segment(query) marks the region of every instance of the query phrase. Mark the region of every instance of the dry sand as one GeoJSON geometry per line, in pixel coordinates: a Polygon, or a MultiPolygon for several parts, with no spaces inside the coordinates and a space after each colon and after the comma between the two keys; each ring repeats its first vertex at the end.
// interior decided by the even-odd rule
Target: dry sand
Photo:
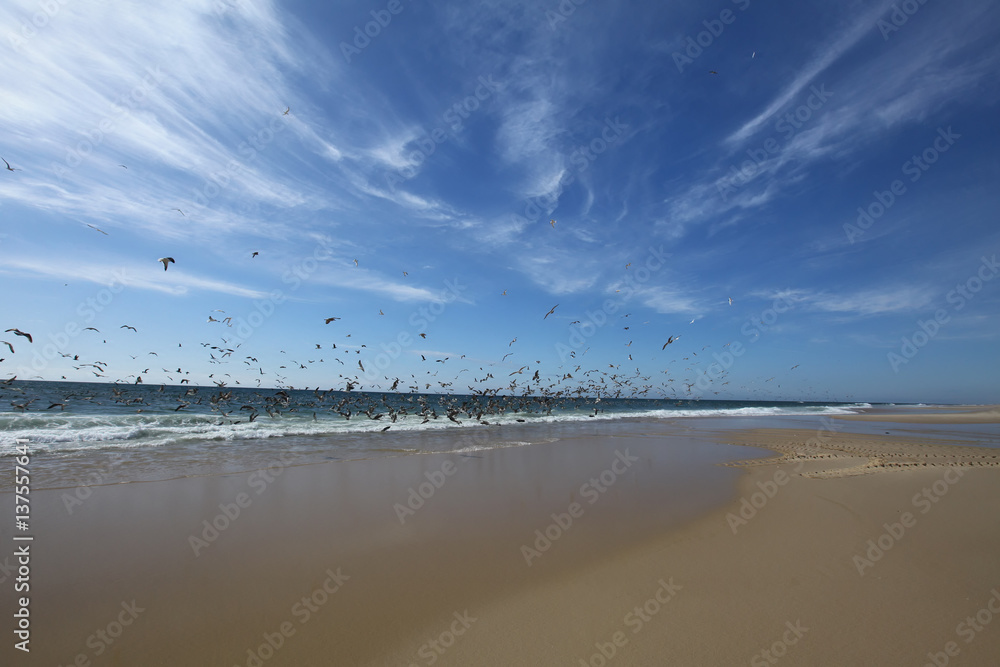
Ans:
{"type": "MultiPolygon", "coordinates": [[[[29,657],[0,646],[1,664],[227,665],[856,665],[933,664],[993,665],[1000,652],[1000,450],[909,435],[889,437],[815,430],[701,428],[695,419],[595,429],[594,436],[465,457],[418,511],[402,524],[392,506],[456,457],[427,456],[273,469],[272,482],[245,474],[99,487],[69,514],[60,489],[36,494],[39,525],[46,526],[33,561],[33,650],[29,657]],[[243,492],[251,502],[197,557],[189,536],[243,492]],[[711,441],[769,448],[778,455],[718,466],[727,449],[711,441]],[[555,538],[527,566],[524,548],[537,539],[535,529],[548,530],[555,538]],[[605,492],[581,486],[607,470],[605,492]],[[567,529],[551,528],[574,510],[578,515],[567,529]]],[[[11,601],[5,593],[1,612],[10,620],[11,601]]]]}
{"type": "Polygon", "coordinates": [[[861,421],[871,421],[909,423],[940,424],[995,424],[1000,423],[1000,406],[980,406],[974,409],[961,406],[941,406],[935,408],[935,412],[929,412],[924,408],[915,407],[907,409],[907,413],[903,413],[899,409],[890,412],[882,411],[876,411],[864,414],[837,416],[838,419],[861,421]],[[913,413],[908,413],[909,409],[918,410],[913,413]]]}

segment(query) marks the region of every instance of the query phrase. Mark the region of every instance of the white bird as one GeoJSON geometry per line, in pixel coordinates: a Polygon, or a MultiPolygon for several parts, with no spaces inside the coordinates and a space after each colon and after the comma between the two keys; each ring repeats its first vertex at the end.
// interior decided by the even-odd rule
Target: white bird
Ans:
{"type": "Polygon", "coordinates": [[[175,263],[175,260],[171,257],[166,257],[158,259],[158,261],[163,263],[164,267],[165,272],[168,268],[168,264],[173,263],[175,263]]]}

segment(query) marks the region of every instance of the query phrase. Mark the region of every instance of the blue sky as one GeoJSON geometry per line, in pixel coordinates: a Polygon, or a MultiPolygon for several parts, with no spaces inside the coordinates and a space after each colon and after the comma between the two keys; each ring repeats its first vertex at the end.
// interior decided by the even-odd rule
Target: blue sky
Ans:
{"type": "Polygon", "coordinates": [[[524,387],[534,372],[570,388],[591,368],[626,379],[646,396],[999,403],[1000,275],[999,187],[1000,9],[994,2],[693,2],[275,2],[239,0],[134,3],[14,0],[1,6],[0,153],[16,171],[0,170],[0,262],[4,326],[33,334],[34,342],[6,332],[2,377],[92,380],[96,360],[106,381],[178,382],[337,387],[356,375],[364,388],[398,387],[524,387]],[[157,258],[174,257],[167,272],[157,258]]]}

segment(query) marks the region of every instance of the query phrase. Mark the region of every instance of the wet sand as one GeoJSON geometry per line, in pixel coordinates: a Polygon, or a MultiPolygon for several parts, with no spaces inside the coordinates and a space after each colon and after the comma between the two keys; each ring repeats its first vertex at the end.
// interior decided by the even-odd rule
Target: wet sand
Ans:
{"type": "MultiPolygon", "coordinates": [[[[1000,607],[1000,533],[1000,452],[940,438],[834,432],[825,421],[802,419],[800,428],[733,430],[721,420],[604,424],[559,442],[460,455],[432,455],[296,466],[276,464],[268,471],[96,487],[78,505],[78,489],[51,489],[33,494],[31,655],[13,650],[11,639],[0,649],[2,664],[245,665],[775,664],[925,664],[937,652],[956,664],[991,664],[1000,646],[1000,607]]],[[[14,601],[5,593],[0,612],[11,620],[14,601]]],[[[12,495],[1,494],[0,507],[12,517],[12,495]]],[[[12,545],[6,525],[0,539],[12,545]]]]}

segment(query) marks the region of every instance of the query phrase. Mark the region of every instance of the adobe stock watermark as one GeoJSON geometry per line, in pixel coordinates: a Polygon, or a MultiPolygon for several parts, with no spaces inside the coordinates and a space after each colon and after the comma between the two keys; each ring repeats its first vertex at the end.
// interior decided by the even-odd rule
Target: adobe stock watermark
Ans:
{"type": "MultiPolygon", "coordinates": [[[[641,605],[637,605],[624,615],[622,624],[631,630],[632,635],[638,634],[670,602],[683,587],[671,578],[665,581],[662,577],[657,581],[659,585],[650,598],[641,605]]],[[[605,667],[618,654],[619,650],[628,645],[631,637],[623,630],[617,630],[609,637],[608,641],[597,641],[594,645],[596,651],[586,659],[580,657],[578,667],[605,667]]]]}
{"type": "Polygon", "coordinates": [[[401,524],[405,524],[407,518],[416,514],[444,485],[448,478],[456,473],[458,468],[453,460],[445,460],[438,470],[423,473],[427,480],[409,488],[405,503],[395,502],[393,508],[401,524]]]}
{"type": "MultiPolygon", "coordinates": [[[[326,577],[322,584],[293,604],[289,614],[302,626],[309,622],[313,616],[317,614],[342,587],[345,582],[349,580],[350,576],[342,573],[340,566],[335,571],[329,568],[325,571],[326,577]]],[[[247,649],[245,663],[237,664],[233,667],[260,667],[274,656],[298,630],[292,620],[288,619],[280,623],[274,631],[263,632],[263,642],[256,646],[247,649]]]]}
{"type": "MultiPolygon", "coordinates": [[[[145,609],[138,606],[134,599],[129,603],[124,601],[120,604],[121,608],[116,617],[103,627],[99,628],[86,639],[86,646],[92,650],[95,659],[101,656],[119,640],[127,627],[131,626],[145,609]]],[[[86,652],[80,652],[68,663],[66,667],[89,667],[91,659],[86,652]]],[[[63,667],[61,663],[58,667],[63,667]]]]}
{"type": "MultiPolygon", "coordinates": [[[[742,497],[740,501],[740,506],[737,513],[729,512],[726,516],[726,522],[735,536],[741,527],[745,526],[763,510],[768,504],[792,478],[784,471],[778,468],[773,474],[770,480],[759,481],[755,484],[758,490],[742,497]]],[[[833,434],[843,429],[841,425],[827,417],[820,417],[821,425],[814,436],[807,441],[803,449],[807,451],[819,449],[832,438],[833,434]]],[[[794,472],[799,474],[808,459],[802,458],[796,462],[794,472]]]]}
{"type": "MultiPolygon", "coordinates": [[[[683,73],[684,68],[692,64],[709,48],[714,44],[717,38],[721,36],[727,26],[731,25],[735,22],[738,15],[728,8],[721,11],[717,19],[709,19],[701,22],[706,29],[693,36],[689,35],[686,39],[686,47],[683,53],[675,51],[672,56],[679,73],[683,73]]],[[[733,4],[737,5],[740,11],[745,11],[751,4],[751,0],[732,0],[733,4]]]]}
{"type": "Polygon", "coordinates": [[[585,4],[588,0],[560,0],[555,10],[550,9],[546,11],[545,15],[550,29],[555,30],[559,25],[567,20],[575,12],[577,8],[585,4]]]}
{"type": "MultiPolygon", "coordinates": [[[[899,198],[907,192],[907,187],[902,179],[894,179],[885,191],[873,190],[873,201],[857,209],[858,216],[854,224],[844,223],[843,228],[851,245],[859,238],[894,205],[899,198]]],[[[951,125],[947,129],[939,127],[937,131],[938,136],[919,154],[915,154],[901,165],[903,175],[908,176],[911,183],[915,183],[940,159],[941,155],[949,150],[962,135],[953,132],[951,125]]]]}
{"type": "Polygon", "coordinates": [[[339,46],[342,54],[348,64],[365,49],[391,24],[393,17],[402,13],[405,7],[400,0],[389,0],[384,9],[370,11],[373,20],[354,27],[352,43],[342,41],[339,46]]]}
{"type": "MultiPolygon", "coordinates": [[[[580,174],[587,170],[594,161],[601,155],[616,144],[630,126],[621,122],[619,115],[613,119],[606,117],[600,133],[584,145],[575,147],[569,158],[570,163],[575,169],[564,176],[560,182],[560,190],[572,184],[580,174]]],[[[515,214],[511,217],[517,224],[527,224],[536,221],[554,208],[558,200],[556,195],[550,194],[527,198],[524,204],[523,215],[515,214]]]]}
{"type": "MultiPolygon", "coordinates": [[[[585,509],[582,503],[574,501],[569,504],[565,512],[551,514],[552,522],[543,529],[535,529],[535,540],[531,545],[523,544],[519,549],[528,567],[557,541],[584,515],[585,509]]],[[[632,456],[627,448],[622,452],[616,450],[614,459],[608,468],[580,486],[578,491],[579,495],[586,499],[589,505],[596,503],[639,458],[632,456]]]]}
{"type": "Polygon", "coordinates": [[[129,454],[109,453],[107,462],[93,470],[88,472],[82,480],[77,477],[77,487],[71,492],[63,492],[61,497],[68,515],[72,515],[76,507],[81,506],[93,493],[93,487],[104,484],[110,475],[113,467],[119,464],[121,460],[130,456],[129,454]]]}
{"type": "MultiPolygon", "coordinates": [[[[786,294],[779,294],[773,301],[771,305],[756,316],[748,318],[741,328],[740,333],[746,337],[748,345],[758,341],[778,320],[779,316],[787,312],[794,307],[794,301],[786,294]]],[[[695,385],[702,391],[709,389],[714,381],[722,378],[735,364],[737,359],[743,356],[749,348],[741,341],[733,341],[728,351],[718,352],[713,353],[714,362],[710,364],[704,372],[696,378],[695,385]]]]}
{"type": "MultiPolygon", "coordinates": [[[[932,318],[917,321],[917,327],[911,335],[902,337],[900,348],[887,353],[887,360],[894,373],[898,373],[901,366],[909,364],[926,345],[937,336],[943,326],[951,320],[951,316],[946,309],[941,308],[936,310],[932,318]]],[[[952,311],[957,312],[963,309],[971,299],[982,290],[985,285],[1000,273],[1000,264],[995,253],[991,258],[982,257],[980,266],[974,274],[946,294],[946,301],[953,306],[952,311]]]]}
{"type": "MultiPolygon", "coordinates": [[[[852,561],[860,576],[864,576],[866,570],[871,568],[884,557],[886,553],[902,540],[908,531],[916,526],[918,517],[909,510],[899,515],[899,521],[883,524],[884,532],[866,543],[867,548],[862,555],[854,554],[852,561]]],[[[914,495],[910,503],[923,515],[931,511],[934,507],[964,475],[965,471],[957,467],[947,469],[941,478],[914,495]]]]}
{"type": "Polygon", "coordinates": [[[909,20],[913,16],[926,4],[927,0],[903,0],[902,2],[892,5],[892,10],[889,14],[888,20],[881,18],[875,23],[883,37],[883,41],[888,41],[892,34],[899,31],[909,20]]]}
{"type": "Polygon", "coordinates": [[[19,52],[23,49],[27,42],[37,36],[39,30],[45,29],[60,12],[63,7],[69,4],[69,0],[42,0],[37,3],[39,10],[32,14],[30,21],[24,19],[20,23],[18,33],[9,33],[8,40],[11,47],[19,52]]]}
{"type": "MultiPolygon", "coordinates": [[[[956,626],[955,633],[967,645],[973,642],[978,634],[983,632],[991,623],[995,616],[1000,615],[1000,589],[993,588],[987,601],[975,614],[968,616],[956,626]]],[[[950,664],[952,658],[957,657],[961,651],[958,641],[947,641],[941,651],[927,652],[928,659],[923,667],[945,667],[950,664]]]]}
{"type": "MultiPolygon", "coordinates": [[[[450,623],[449,627],[436,636],[430,639],[420,646],[417,651],[417,656],[423,660],[426,665],[430,666],[437,662],[478,619],[470,615],[468,609],[461,612],[453,612],[454,620],[450,623]]],[[[419,663],[411,662],[408,667],[419,667],[419,663]]]]}
{"type": "Polygon", "coordinates": [[[260,153],[264,151],[285,128],[287,123],[282,114],[277,114],[268,121],[266,126],[249,135],[237,147],[237,153],[245,159],[245,164],[236,159],[231,159],[222,170],[210,174],[194,192],[194,201],[201,206],[207,206],[209,201],[220,195],[232,182],[234,178],[246,170],[248,165],[256,161],[260,153]]]}
{"type": "Polygon", "coordinates": [[[120,123],[160,85],[165,76],[158,66],[154,69],[146,67],[142,82],[133,87],[128,93],[120,97],[111,104],[111,111],[107,114],[91,129],[82,133],[84,137],[73,147],[68,149],[62,164],[53,162],[51,168],[57,178],[62,179],[73,169],[79,166],[118,129],[120,123]]]}
{"type": "Polygon", "coordinates": [[[468,288],[456,279],[444,281],[445,288],[439,293],[439,297],[426,306],[421,306],[411,313],[407,321],[413,330],[401,330],[391,342],[380,344],[381,352],[376,353],[374,357],[365,357],[361,359],[363,369],[362,374],[369,383],[376,383],[380,378],[380,374],[388,369],[401,355],[404,350],[412,346],[418,335],[426,331],[427,326],[441,316],[450,304],[457,300],[468,288]]]}
{"type": "Polygon", "coordinates": [[[644,261],[632,271],[626,271],[623,288],[617,297],[605,300],[600,308],[594,311],[586,311],[579,325],[571,325],[570,333],[567,343],[559,342],[555,344],[555,350],[563,362],[575,356],[576,351],[582,348],[597,331],[608,324],[612,315],[619,311],[635,294],[639,288],[650,280],[653,274],[659,271],[671,255],[663,252],[663,246],[654,249],[651,245],[648,249],[649,254],[644,261]]]}
{"type": "MultiPolygon", "coordinates": [[[[244,511],[252,505],[254,497],[244,490],[236,494],[231,502],[219,503],[219,513],[209,519],[202,520],[200,533],[190,533],[188,540],[196,558],[210,546],[243,515],[244,511]]],[[[246,481],[247,486],[259,497],[284,471],[294,458],[286,452],[281,452],[278,457],[268,466],[250,473],[246,481]]]]}
{"type": "Polygon", "coordinates": [[[97,316],[107,308],[124,289],[127,283],[124,269],[112,273],[112,279],[107,286],[102,288],[95,294],[80,302],[74,310],[79,319],[66,322],[62,329],[47,334],[48,342],[33,350],[30,366],[19,365],[16,375],[25,376],[32,372],[40,372],[47,368],[54,359],[60,358],[72,341],[84,331],[86,325],[92,323],[97,316]]]}
{"type": "MultiPolygon", "coordinates": [[[[769,160],[782,149],[782,142],[773,135],[763,141],[758,148],[751,148],[746,150],[749,159],[742,162],[739,168],[734,164],[730,166],[729,175],[717,182],[716,187],[723,202],[728,202],[728,197],[747,184],[763,172],[769,160]]],[[[775,131],[782,136],[786,145],[815,115],[834,94],[827,90],[825,84],[812,85],[804,103],[780,117],[775,124],[775,131]]]]}
{"type": "MultiPolygon", "coordinates": [[[[277,307],[287,301],[288,295],[281,289],[275,289],[268,293],[265,298],[255,300],[253,308],[245,316],[237,316],[231,321],[236,335],[230,342],[235,347],[245,342],[276,313],[277,307]]],[[[289,292],[294,292],[319,269],[321,263],[332,259],[331,242],[324,237],[319,240],[309,256],[292,264],[281,276],[282,283],[289,286],[289,292]]]]}
{"type": "Polygon", "coordinates": [[[419,168],[437,150],[438,146],[457,136],[464,128],[464,123],[489,100],[503,89],[505,85],[494,80],[493,74],[477,77],[477,85],[471,94],[451,104],[441,117],[445,126],[438,126],[412,142],[417,147],[407,154],[409,164],[386,175],[386,185],[394,191],[397,185],[416,176],[419,168]]]}
{"type": "Polygon", "coordinates": [[[770,647],[763,649],[752,657],[750,663],[752,667],[763,667],[776,664],[787,654],[789,648],[797,644],[809,629],[802,625],[801,620],[796,620],[794,624],[790,621],[786,621],[785,626],[787,628],[779,639],[772,643],[770,647]]]}

